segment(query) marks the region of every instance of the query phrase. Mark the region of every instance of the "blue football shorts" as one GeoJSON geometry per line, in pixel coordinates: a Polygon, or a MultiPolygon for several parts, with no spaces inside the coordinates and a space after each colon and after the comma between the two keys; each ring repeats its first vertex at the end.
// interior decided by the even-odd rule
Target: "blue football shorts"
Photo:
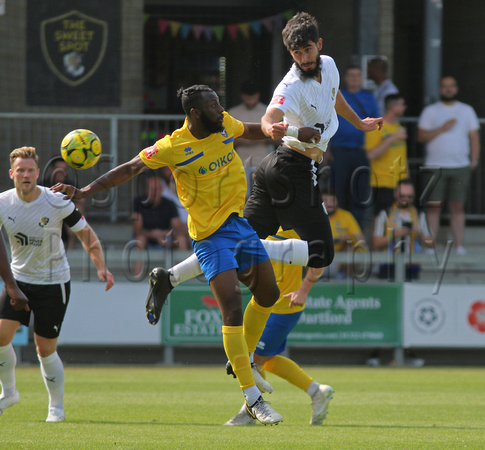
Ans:
{"type": "Polygon", "coordinates": [[[297,324],[303,312],[302,310],[298,311],[298,312],[286,314],[279,314],[271,313],[266,323],[264,330],[255,350],[255,354],[262,356],[273,356],[282,353],[286,348],[287,342],[287,338],[289,334],[297,324]]]}
{"type": "Polygon", "coordinates": [[[200,241],[192,240],[192,244],[202,270],[208,282],[217,274],[232,269],[236,269],[238,273],[241,272],[254,265],[262,263],[269,259],[268,255],[265,249],[256,233],[250,226],[246,219],[238,216],[237,214],[231,214],[219,229],[211,235],[200,241]]]}

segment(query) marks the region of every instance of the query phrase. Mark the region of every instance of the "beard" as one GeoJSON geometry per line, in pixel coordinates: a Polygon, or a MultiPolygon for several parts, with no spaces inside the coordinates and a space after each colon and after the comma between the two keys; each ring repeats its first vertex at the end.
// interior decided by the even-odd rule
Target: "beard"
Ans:
{"type": "Polygon", "coordinates": [[[444,103],[449,103],[453,102],[457,100],[457,94],[449,96],[440,95],[440,100],[444,103]]]}
{"type": "Polygon", "coordinates": [[[203,125],[206,130],[211,134],[218,133],[224,131],[224,128],[222,122],[212,122],[204,112],[201,112],[201,116],[200,118],[203,125]]]}
{"type": "Polygon", "coordinates": [[[318,55],[315,62],[316,63],[316,67],[315,68],[310,70],[303,70],[299,64],[295,62],[297,68],[300,74],[303,78],[312,78],[316,77],[320,74],[321,70],[321,60],[319,55],[318,55]]]}

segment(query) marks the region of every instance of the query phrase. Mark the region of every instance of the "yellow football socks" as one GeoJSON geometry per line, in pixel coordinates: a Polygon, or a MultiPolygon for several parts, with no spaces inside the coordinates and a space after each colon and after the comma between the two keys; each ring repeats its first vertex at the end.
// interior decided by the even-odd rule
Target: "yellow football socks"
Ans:
{"type": "Polygon", "coordinates": [[[244,334],[249,352],[254,352],[263,332],[267,320],[273,307],[263,307],[256,303],[253,297],[250,302],[249,302],[245,311],[243,320],[244,334]]]}
{"type": "Polygon", "coordinates": [[[301,367],[292,360],[281,355],[277,355],[266,361],[263,367],[265,370],[278,376],[286,380],[306,392],[313,380],[309,375],[305,373],[301,367]]]}
{"type": "Polygon", "coordinates": [[[223,342],[224,348],[227,356],[237,377],[242,390],[255,386],[253,375],[249,358],[248,348],[243,333],[243,326],[226,326],[222,325],[223,342]]]}

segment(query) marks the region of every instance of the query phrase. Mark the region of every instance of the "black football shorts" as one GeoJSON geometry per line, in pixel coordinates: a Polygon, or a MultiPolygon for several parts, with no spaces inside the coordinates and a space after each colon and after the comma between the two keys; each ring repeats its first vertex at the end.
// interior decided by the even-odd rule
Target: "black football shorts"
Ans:
{"type": "Polygon", "coordinates": [[[29,300],[29,304],[31,311],[15,311],[10,303],[10,299],[4,286],[0,296],[0,319],[6,319],[18,321],[23,325],[29,326],[31,314],[33,314],[34,320],[34,330],[36,334],[42,337],[50,339],[58,338],[69,300],[70,294],[70,282],[61,284],[47,285],[42,285],[30,284],[17,281],[19,287],[29,300]]]}

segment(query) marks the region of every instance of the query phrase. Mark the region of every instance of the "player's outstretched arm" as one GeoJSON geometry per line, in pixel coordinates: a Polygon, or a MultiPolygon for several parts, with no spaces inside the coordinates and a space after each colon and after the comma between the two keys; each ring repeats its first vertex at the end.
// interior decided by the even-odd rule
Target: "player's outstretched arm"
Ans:
{"type": "Polygon", "coordinates": [[[336,111],[340,116],[344,118],[357,128],[363,131],[372,131],[376,129],[381,129],[383,125],[383,121],[382,117],[376,118],[369,118],[361,119],[350,106],[347,102],[339,90],[337,96],[335,106],[336,111]]]}
{"type": "Polygon", "coordinates": [[[4,281],[7,292],[11,300],[11,306],[17,311],[24,309],[29,311],[28,300],[24,293],[19,288],[15,280],[11,271],[9,260],[6,250],[5,243],[3,237],[0,232],[0,276],[4,281]]]}
{"type": "Polygon", "coordinates": [[[108,269],[106,265],[103,251],[99,240],[96,234],[88,223],[86,227],[76,233],[82,243],[84,249],[88,253],[96,268],[98,277],[101,281],[106,282],[106,291],[110,289],[114,284],[114,280],[113,276],[108,269]]]}
{"type": "Polygon", "coordinates": [[[243,123],[244,127],[244,131],[242,135],[240,137],[245,139],[254,140],[259,140],[268,139],[268,138],[263,132],[261,128],[261,124],[257,123],[243,123]]]}
{"type": "Polygon", "coordinates": [[[98,192],[109,189],[124,183],[147,169],[148,168],[141,159],[139,155],[137,155],[132,160],[118,166],[108,172],[97,179],[87,186],[80,189],[73,186],[60,183],[58,183],[49,189],[55,192],[62,192],[66,193],[65,200],[70,199],[74,201],[90,196],[98,192]]]}

